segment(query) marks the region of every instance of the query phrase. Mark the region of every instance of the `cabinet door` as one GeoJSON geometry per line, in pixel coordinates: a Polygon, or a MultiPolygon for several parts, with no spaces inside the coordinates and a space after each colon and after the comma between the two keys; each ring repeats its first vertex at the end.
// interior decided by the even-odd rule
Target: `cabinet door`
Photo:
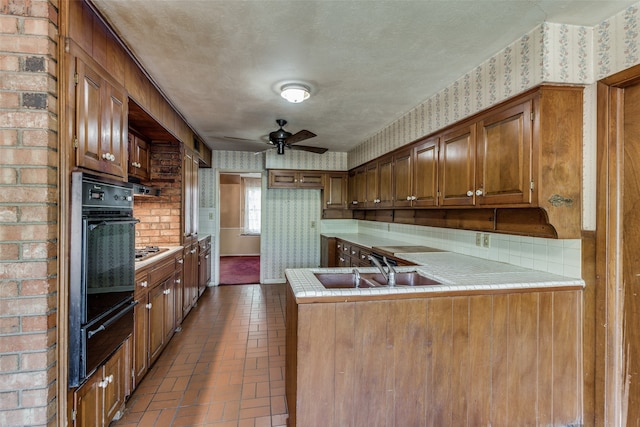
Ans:
{"type": "Polygon", "coordinates": [[[77,138],[76,161],[76,166],[125,178],[127,177],[126,167],[127,161],[127,110],[126,95],[124,90],[117,88],[104,79],[100,73],[77,58],[76,65],[76,72],[78,76],[78,82],[76,88],[76,134],[77,138]]]}
{"type": "Polygon", "coordinates": [[[393,173],[394,189],[394,198],[393,205],[396,207],[409,207],[412,205],[413,189],[413,150],[410,149],[399,152],[394,155],[393,173]]]}
{"type": "Polygon", "coordinates": [[[447,133],[442,136],[439,154],[440,180],[440,204],[444,206],[471,206],[475,204],[475,134],[476,126],[472,125],[463,125],[447,133]]]}
{"type": "Polygon", "coordinates": [[[307,188],[322,189],[324,181],[324,173],[320,172],[308,171],[301,171],[297,173],[298,185],[299,188],[307,188]]]}
{"type": "Polygon", "coordinates": [[[85,427],[100,427],[104,425],[103,420],[102,385],[102,370],[100,369],[96,373],[89,378],[86,383],[81,386],[74,394],[75,398],[75,402],[76,418],[75,425],[85,427]]]}
{"type": "Polygon", "coordinates": [[[365,206],[370,208],[377,207],[379,191],[378,190],[378,162],[372,162],[372,163],[365,165],[364,181],[365,193],[365,206]]]}
{"type": "Polygon", "coordinates": [[[137,304],[134,309],[133,351],[132,352],[133,376],[133,387],[136,388],[148,370],[148,346],[149,340],[148,331],[149,319],[148,315],[149,311],[146,306],[147,302],[147,295],[145,294],[143,299],[139,299],[137,304]]]}
{"type": "Polygon", "coordinates": [[[164,304],[163,310],[164,314],[164,324],[163,328],[164,332],[164,343],[167,343],[173,335],[175,331],[175,291],[174,293],[175,285],[175,274],[165,280],[163,284],[164,304]]]}
{"type": "Polygon", "coordinates": [[[164,333],[164,286],[158,285],[149,291],[149,303],[148,307],[149,313],[149,366],[153,363],[159,355],[163,347],[165,334],[164,333]]]}
{"type": "Polygon", "coordinates": [[[393,176],[393,156],[388,156],[379,160],[378,163],[377,182],[378,190],[376,207],[381,208],[387,208],[393,206],[394,195],[393,190],[394,183],[393,176]]]}
{"type": "Polygon", "coordinates": [[[349,207],[353,209],[364,208],[366,204],[366,169],[364,167],[360,167],[353,171],[349,178],[349,207]]]}
{"type": "Polygon", "coordinates": [[[413,176],[413,183],[412,206],[417,207],[438,206],[438,144],[439,140],[437,137],[433,137],[414,147],[413,154],[415,160],[415,164],[413,176]]]}
{"type": "Polygon", "coordinates": [[[128,355],[125,350],[127,346],[123,344],[104,365],[104,374],[103,378],[104,386],[104,417],[105,425],[108,425],[125,402],[125,376],[126,358],[128,355]]]}
{"type": "Polygon", "coordinates": [[[325,176],[325,181],[323,193],[324,209],[347,209],[347,185],[348,177],[347,173],[327,173],[325,176]]]}
{"type": "Polygon", "coordinates": [[[149,144],[143,139],[129,131],[128,138],[128,151],[129,155],[128,164],[128,172],[130,176],[134,176],[144,180],[149,180],[149,144]]]}
{"type": "Polygon", "coordinates": [[[477,163],[477,187],[476,192],[478,205],[521,204],[527,205],[531,203],[532,161],[532,144],[531,111],[532,101],[529,100],[523,103],[498,112],[487,117],[478,123],[477,163]]]}
{"type": "Polygon", "coordinates": [[[298,177],[296,171],[290,170],[269,170],[268,177],[268,188],[296,188],[297,186],[298,177]]]}
{"type": "Polygon", "coordinates": [[[198,296],[202,295],[210,279],[210,273],[211,269],[210,264],[210,256],[211,252],[210,248],[201,251],[198,256],[198,273],[199,277],[198,282],[198,296]]]}
{"type": "Polygon", "coordinates": [[[175,312],[176,326],[178,330],[180,326],[184,317],[183,307],[184,297],[184,271],[183,266],[184,260],[182,256],[179,256],[175,261],[175,312]]]}

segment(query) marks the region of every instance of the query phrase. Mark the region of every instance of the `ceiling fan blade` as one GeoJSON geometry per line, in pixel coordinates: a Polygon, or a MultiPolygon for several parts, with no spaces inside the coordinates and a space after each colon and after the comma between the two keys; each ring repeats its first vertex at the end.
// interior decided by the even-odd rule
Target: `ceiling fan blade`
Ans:
{"type": "Polygon", "coordinates": [[[314,133],[307,130],[302,130],[286,138],[285,143],[288,144],[292,144],[308,139],[312,138],[316,136],[314,133]]]}
{"type": "Polygon", "coordinates": [[[321,154],[325,153],[329,149],[318,147],[307,146],[295,145],[291,145],[293,146],[288,146],[289,149],[305,151],[321,154]]]}

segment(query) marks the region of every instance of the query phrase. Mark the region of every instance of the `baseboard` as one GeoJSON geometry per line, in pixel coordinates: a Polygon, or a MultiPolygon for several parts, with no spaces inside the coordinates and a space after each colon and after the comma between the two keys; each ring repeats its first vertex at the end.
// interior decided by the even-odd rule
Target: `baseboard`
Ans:
{"type": "Polygon", "coordinates": [[[225,254],[221,254],[220,257],[235,256],[260,256],[259,252],[258,254],[225,254]]]}
{"type": "Polygon", "coordinates": [[[264,284],[282,284],[286,283],[286,279],[284,278],[280,279],[266,279],[261,282],[264,284]]]}

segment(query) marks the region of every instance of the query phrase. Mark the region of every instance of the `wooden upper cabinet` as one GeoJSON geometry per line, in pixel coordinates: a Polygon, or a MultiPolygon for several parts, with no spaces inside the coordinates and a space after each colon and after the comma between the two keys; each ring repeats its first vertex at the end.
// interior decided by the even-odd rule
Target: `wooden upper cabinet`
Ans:
{"type": "Polygon", "coordinates": [[[349,177],[349,208],[356,209],[365,207],[366,195],[366,170],[364,166],[362,166],[350,172],[349,177]]]}
{"type": "Polygon", "coordinates": [[[438,161],[439,137],[431,137],[424,141],[413,147],[414,168],[413,181],[412,207],[425,207],[438,206],[438,161]]]}
{"type": "Polygon", "coordinates": [[[477,205],[499,205],[503,204],[516,205],[520,204],[529,205],[532,201],[532,188],[534,184],[532,173],[532,101],[528,100],[519,104],[494,113],[487,116],[477,123],[476,197],[477,205]]]}
{"type": "Polygon", "coordinates": [[[273,170],[269,170],[268,177],[268,188],[297,188],[322,189],[324,182],[324,173],[319,171],[289,170],[273,170]]]}
{"type": "Polygon", "coordinates": [[[439,164],[440,174],[439,178],[440,190],[440,206],[471,206],[475,204],[475,157],[476,125],[467,123],[457,127],[442,135],[439,154],[439,164]]]}
{"type": "Polygon", "coordinates": [[[414,155],[412,149],[407,149],[394,154],[393,159],[393,180],[394,186],[393,199],[393,206],[398,207],[408,207],[412,206],[412,201],[414,196],[413,183],[413,171],[414,155]]]}
{"type": "Polygon", "coordinates": [[[379,194],[378,189],[378,162],[374,161],[365,165],[364,178],[364,203],[365,207],[372,208],[377,207],[377,203],[379,194]]]}
{"type": "Polygon", "coordinates": [[[120,177],[127,179],[127,100],[125,91],[108,81],[103,71],[99,71],[97,65],[90,66],[78,58],[76,64],[77,83],[76,88],[76,166],[120,177]]]}
{"type": "Polygon", "coordinates": [[[377,172],[377,197],[375,200],[375,207],[380,208],[387,208],[393,206],[394,196],[393,190],[394,188],[393,181],[394,183],[394,167],[393,156],[389,155],[389,156],[384,157],[378,161],[377,172]]]}
{"type": "Polygon", "coordinates": [[[333,172],[329,173],[326,173],[324,178],[323,209],[345,209],[348,207],[347,196],[347,189],[348,176],[347,172],[333,172]]]}
{"type": "Polygon", "coordinates": [[[148,142],[129,130],[128,139],[128,151],[129,155],[128,162],[128,174],[141,179],[142,180],[149,180],[149,162],[150,148],[148,142]]]}
{"type": "Polygon", "coordinates": [[[198,178],[199,171],[198,156],[190,149],[185,146],[183,157],[183,180],[182,184],[183,196],[183,244],[190,243],[192,238],[198,234],[198,218],[199,196],[198,190],[199,176],[198,178]]]}

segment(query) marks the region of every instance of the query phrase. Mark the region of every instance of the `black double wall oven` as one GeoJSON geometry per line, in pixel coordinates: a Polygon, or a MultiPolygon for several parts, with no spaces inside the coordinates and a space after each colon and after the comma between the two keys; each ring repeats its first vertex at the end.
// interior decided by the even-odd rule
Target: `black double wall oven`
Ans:
{"type": "Polygon", "coordinates": [[[120,346],[133,329],[133,311],[135,304],[133,297],[135,274],[135,225],[138,221],[133,216],[133,191],[130,184],[96,177],[80,172],[72,172],[71,239],[69,307],[69,388],[80,385],[120,346]]]}

